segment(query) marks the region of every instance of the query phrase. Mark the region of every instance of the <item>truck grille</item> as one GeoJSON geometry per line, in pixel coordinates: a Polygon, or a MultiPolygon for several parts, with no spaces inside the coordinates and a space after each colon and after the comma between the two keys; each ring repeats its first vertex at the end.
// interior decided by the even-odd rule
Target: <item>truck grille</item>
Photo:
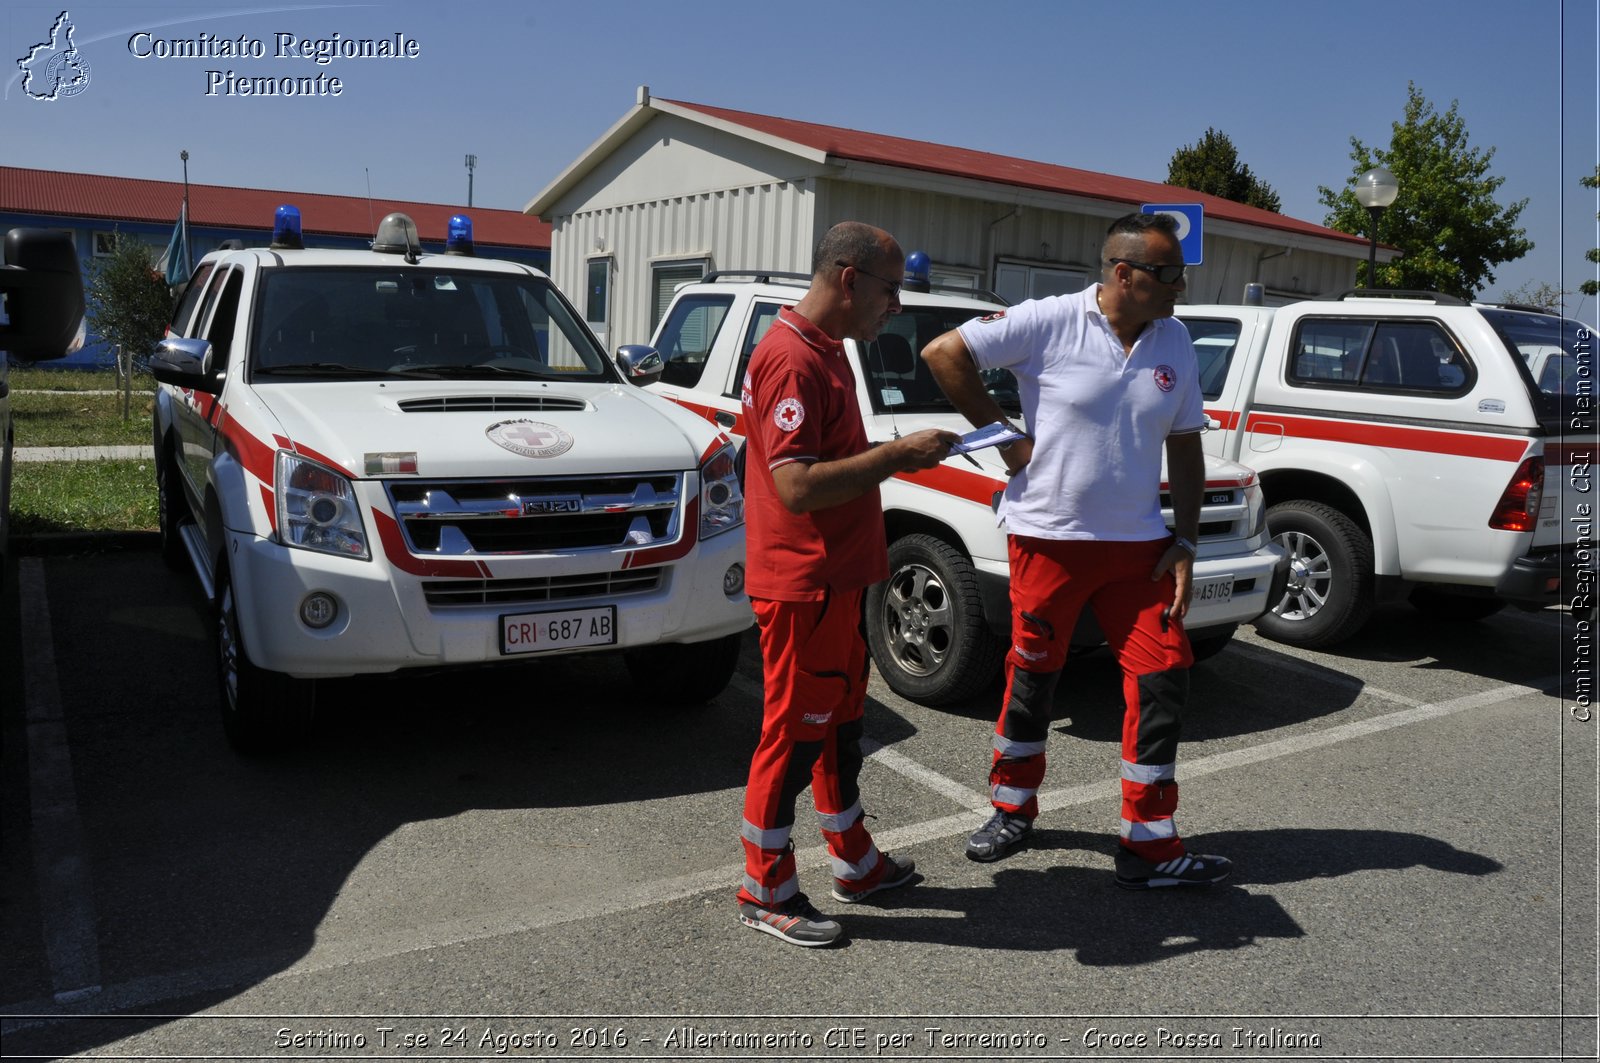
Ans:
{"type": "Polygon", "coordinates": [[[384,485],[412,554],[438,556],[506,555],[650,547],[676,541],[680,535],[684,473],[510,479],[429,481],[389,480],[384,485]]]}
{"type": "Polygon", "coordinates": [[[486,605],[506,606],[594,597],[612,600],[622,596],[654,592],[661,586],[665,569],[653,568],[566,576],[517,579],[423,581],[425,599],[431,607],[466,607],[486,605]]]}

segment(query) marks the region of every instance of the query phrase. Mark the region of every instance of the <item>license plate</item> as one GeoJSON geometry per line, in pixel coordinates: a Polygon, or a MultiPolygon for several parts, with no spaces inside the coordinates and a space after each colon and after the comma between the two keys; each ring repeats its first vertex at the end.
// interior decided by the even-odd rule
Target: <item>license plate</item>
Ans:
{"type": "Polygon", "coordinates": [[[616,606],[605,606],[507,615],[500,617],[501,654],[508,655],[535,653],[564,649],[609,645],[616,644],[616,606]]]}
{"type": "Polygon", "coordinates": [[[1213,579],[1195,581],[1192,588],[1192,596],[1191,601],[1195,603],[1210,602],[1225,602],[1230,601],[1234,582],[1232,575],[1213,579]]]}

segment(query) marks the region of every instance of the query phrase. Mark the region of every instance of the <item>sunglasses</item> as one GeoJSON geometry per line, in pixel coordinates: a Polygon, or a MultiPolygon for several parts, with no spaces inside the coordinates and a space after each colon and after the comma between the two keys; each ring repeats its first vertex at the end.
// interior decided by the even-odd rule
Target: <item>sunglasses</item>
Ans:
{"type": "Polygon", "coordinates": [[[835,266],[842,268],[854,268],[856,272],[877,280],[887,286],[887,293],[890,298],[897,298],[901,290],[901,283],[893,282],[876,274],[844,261],[836,261],[835,266]]]}
{"type": "Polygon", "coordinates": [[[1160,283],[1166,285],[1172,285],[1185,277],[1186,265],[1180,264],[1167,264],[1157,265],[1121,258],[1110,258],[1109,264],[1125,264],[1133,268],[1150,274],[1160,283]]]}

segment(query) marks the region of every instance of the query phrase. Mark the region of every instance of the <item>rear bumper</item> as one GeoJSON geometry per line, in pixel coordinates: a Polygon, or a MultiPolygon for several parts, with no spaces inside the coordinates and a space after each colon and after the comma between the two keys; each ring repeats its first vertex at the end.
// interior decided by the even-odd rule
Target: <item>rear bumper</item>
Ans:
{"type": "Polygon", "coordinates": [[[1573,604],[1581,597],[1583,605],[1591,600],[1595,591],[1596,574],[1593,550],[1579,550],[1575,545],[1519,557],[1496,584],[1494,594],[1507,602],[1524,608],[1535,609],[1560,603],[1573,604]]]}

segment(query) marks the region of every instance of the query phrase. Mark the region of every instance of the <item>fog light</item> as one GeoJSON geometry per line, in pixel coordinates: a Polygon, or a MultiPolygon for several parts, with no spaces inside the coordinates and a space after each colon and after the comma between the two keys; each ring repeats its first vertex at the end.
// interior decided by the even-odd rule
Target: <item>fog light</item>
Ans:
{"type": "Polygon", "coordinates": [[[726,596],[734,597],[742,593],[744,586],[744,569],[742,564],[735,563],[728,568],[723,577],[723,589],[726,596]]]}
{"type": "Polygon", "coordinates": [[[300,617],[303,623],[314,629],[324,628],[334,622],[338,615],[338,604],[334,597],[324,592],[316,592],[303,599],[300,608],[300,617]]]}

